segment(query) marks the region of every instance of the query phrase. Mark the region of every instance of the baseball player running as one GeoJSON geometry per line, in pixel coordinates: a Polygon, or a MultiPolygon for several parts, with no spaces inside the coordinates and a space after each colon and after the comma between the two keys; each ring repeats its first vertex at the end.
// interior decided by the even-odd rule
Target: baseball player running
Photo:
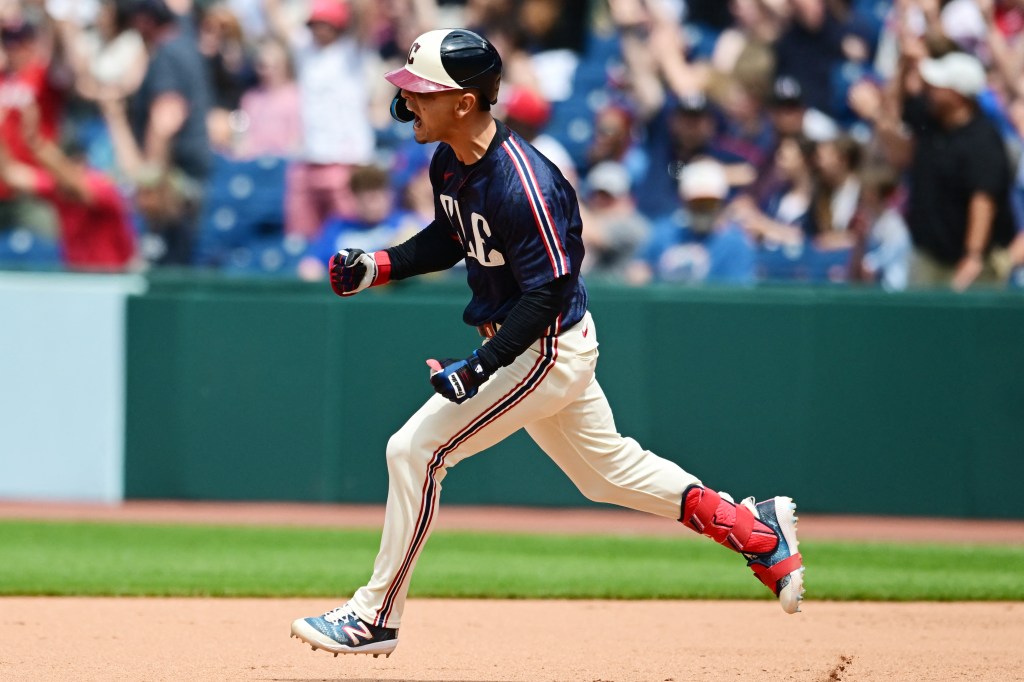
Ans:
{"type": "Polygon", "coordinates": [[[584,252],[577,196],[554,165],[489,113],[497,98],[502,66],[499,54],[487,40],[465,29],[427,31],[411,45],[406,66],[384,76],[400,89],[391,106],[394,118],[411,123],[417,143],[440,142],[429,168],[435,196],[435,220],[406,243],[381,251],[342,250],[331,259],[331,286],[342,297],[396,280],[447,269],[464,259],[472,297],[463,320],[478,330],[485,342],[462,359],[427,360],[434,394],[387,443],[389,489],[381,545],[370,580],[347,603],[320,616],[294,620],[291,634],[318,649],[335,653],[388,655],[396,649],[410,578],[436,517],[442,482],[449,468],[523,428],[589,499],[611,503],[672,519],[742,555],[757,576],[778,598],[786,613],[798,612],[803,594],[803,569],[798,549],[795,506],[788,496],[736,504],[728,494],[712,490],[694,476],[617,432],[608,402],[596,378],[599,333],[587,307],[587,292],[579,272],[584,252]]]}

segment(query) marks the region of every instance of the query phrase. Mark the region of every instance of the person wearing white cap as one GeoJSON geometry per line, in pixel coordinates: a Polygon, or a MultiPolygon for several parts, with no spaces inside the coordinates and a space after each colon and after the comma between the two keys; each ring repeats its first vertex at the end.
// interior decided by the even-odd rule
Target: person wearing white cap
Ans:
{"type": "Polygon", "coordinates": [[[624,164],[614,161],[602,161],[594,166],[586,175],[584,201],[585,206],[583,239],[586,252],[582,270],[589,279],[604,278],[614,281],[621,281],[626,278],[639,250],[647,240],[650,232],[650,224],[646,217],[637,209],[629,171],[624,164]]]}
{"type": "Polygon", "coordinates": [[[684,204],[681,210],[656,222],[653,237],[645,250],[644,259],[652,276],[661,281],[680,283],[754,284],[755,247],[741,226],[735,222],[726,210],[726,200],[731,190],[724,165],[707,157],[688,163],[681,171],[678,184],[678,195],[684,204]]]}
{"type": "Polygon", "coordinates": [[[959,292],[977,283],[994,282],[999,278],[1003,252],[1014,234],[1009,202],[1010,171],[1008,156],[997,128],[980,109],[976,99],[987,87],[986,71],[978,59],[965,53],[953,52],[938,58],[924,59],[915,64],[904,58],[903,72],[909,77],[895,82],[903,88],[890,91],[891,103],[878,109],[876,120],[881,138],[898,166],[906,166],[909,183],[907,222],[914,244],[910,270],[910,287],[950,286],[959,292]],[[893,113],[901,110],[904,127],[900,128],[893,113]],[[920,85],[913,92],[915,79],[920,85]]]}
{"type": "Polygon", "coordinates": [[[917,68],[925,85],[925,109],[920,108],[921,101],[910,98],[905,105],[904,118],[914,131],[915,147],[910,172],[910,192],[908,223],[915,245],[910,274],[912,286],[949,285],[962,291],[976,282],[996,281],[998,257],[993,258],[993,251],[1005,248],[1012,238],[1013,228],[1009,202],[1010,171],[1008,156],[997,128],[979,109],[975,98],[986,89],[986,75],[982,64],[970,54],[952,52],[940,58],[923,60],[917,68]]]}
{"type": "Polygon", "coordinates": [[[286,10],[282,0],[264,0],[270,34],[291,47],[301,107],[302,149],[299,158],[289,165],[285,203],[285,228],[287,233],[300,235],[312,239],[319,235],[326,220],[335,214],[351,219],[357,212],[355,198],[350,188],[351,176],[356,167],[369,164],[374,160],[375,138],[369,115],[371,91],[365,72],[377,58],[357,29],[361,17],[358,5],[353,8],[347,0],[312,0],[305,18],[305,26],[298,25],[286,10]]]}

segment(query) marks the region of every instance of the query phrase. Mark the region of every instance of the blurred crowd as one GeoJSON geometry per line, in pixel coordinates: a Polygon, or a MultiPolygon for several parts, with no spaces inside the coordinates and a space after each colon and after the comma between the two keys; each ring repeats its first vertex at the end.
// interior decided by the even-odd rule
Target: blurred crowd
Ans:
{"type": "Polygon", "coordinates": [[[436,27],[465,26],[484,34],[503,54],[504,71],[496,114],[546,155],[577,188],[584,217],[587,277],[643,286],[648,282],[753,284],[764,281],[858,282],[896,290],[914,287],[1024,286],[1024,0],[0,0],[0,267],[50,265],[79,270],[125,271],[157,266],[209,267],[231,272],[324,278],[327,259],[340,247],[382,248],[403,240],[434,218],[434,203],[427,171],[432,148],[418,146],[388,112],[393,90],[381,76],[401,64],[415,35],[436,27]]]}

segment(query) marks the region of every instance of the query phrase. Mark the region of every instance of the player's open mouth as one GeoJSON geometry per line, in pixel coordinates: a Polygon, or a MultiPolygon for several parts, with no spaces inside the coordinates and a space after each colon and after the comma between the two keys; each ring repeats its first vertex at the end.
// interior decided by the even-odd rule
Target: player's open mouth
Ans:
{"type": "Polygon", "coordinates": [[[414,129],[417,129],[422,127],[422,119],[418,116],[414,115],[414,129]]]}

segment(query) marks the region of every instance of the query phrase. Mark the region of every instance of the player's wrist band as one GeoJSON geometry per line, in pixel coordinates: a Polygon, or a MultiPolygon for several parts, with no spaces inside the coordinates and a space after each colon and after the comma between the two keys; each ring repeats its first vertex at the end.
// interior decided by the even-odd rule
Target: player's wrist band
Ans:
{"type": "Polygon", "coordinates": [[[377,273],[371,286],[377,286],[386,284],[390,281],[391,271],[391,262],[389,254],[384,250],[373,252],[373,256],[377,269],[377,273]]]}

